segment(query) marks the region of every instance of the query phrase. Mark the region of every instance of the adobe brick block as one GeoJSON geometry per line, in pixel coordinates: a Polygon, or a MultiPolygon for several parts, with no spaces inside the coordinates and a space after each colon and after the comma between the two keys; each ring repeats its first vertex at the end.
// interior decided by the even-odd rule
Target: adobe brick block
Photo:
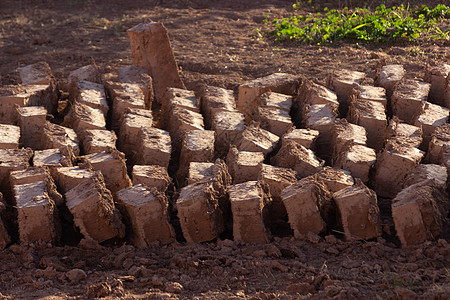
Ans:
{"type": "Polygon", "coordinates": [[[293,101],[293,96],[289,95],[285,95],[280,93],[277,93],[270,91],[263,93],[259,98],[258,101],[259,106],[264,107],[276,109],[280,109],[289,113],[291,110],[292,105],[293,101]]]}
{"type": "Polygon", "coordinates": [[[159,191],[163,193],[165,192],[172,181],[171,177],[168,174],[167,169],[161,166],[157,165],[134,165],[132,171],[132,179],[133,185],[142,184],[150,188],[155,188],[159,191]]]}
{"type": "Polygon", "coordinates": [[[429,96],[429,101],[438,105],[443,106],[445,105],[444,97],[445,93],[448,83],[450,71],[450,64],[441,64],[433,67],[428,66],[425,72],[424,80],[431,84],[429,96]]]}
{"type": "Polygon", "coordinates": [[[279,142],[280,138],[274,134],[266,130],[262,129],[258,123],[253,122],[253,123],[246,127],[242,133],[240,139],[237,143],[237,147],[240,151],[261,152],[266,155],[273,151],[279,142]]]}
{"type": "Polygon", "coordinates": [[[233,91],[218,87],[212,86],[204,86],[201,90],[200,95],[201,109],[204,116],[205,127],[209,129],[212,127],[213,120],[216,114],[221,111],[236,111],[236,106],[233,91]]]}
{"type": "Polygon", "coordinates": [[[73,166],[73,162],[75,161],[75,157],[70,147],[64,147],[56,149],[50,149],[35,151],[33,158],[33,166],[38,167],[45,167],[49,168],[51,174],[54,175],[57,168],[62,167],[69,167],[73,166]]]}
{"type": "Polygon", "coordinates": [[[315,174],[317,181],[325,185],[330,192],[334,193],[343,189],[354,185],[354,180],[350,171],[339,169],[329,167],[325,165],[325,167],[315,174]]]}
{"type": "Polygon", "coordinates": [[[49,196],[46,185],[44,181],[40,181],[32,183],[19,185],[14,186],[15,204],[17,209],[19,230],[20,243],[27,243],[40,240],[48,242],[55,242],[58,238],[55,219],[56,219],[56,209],[54,201],[49,196]]]}
{"type": "Polygon", "coordinates": [[[357,85],[359,86],[355,86],[355,96],[357,100],[364,101],[371,101],[380,102],[385,108],[387,105],[387,101],[386,92],[385,88],[381,87],[377,87],[365,85],[357,85]]]}
{"type": "Polygon", "coordinates": [[[17,170],[23,170],[29,167],[29,162],[33,154],[32,150],[28,148],[23,148],[19,149],[0,149],[0,158],[1,156],[0,165],[0,190],[7,201],[12,194],[12,189],[10,183],[10,172],[17,170]]]}
{"type": "Polygon", "coordinates": [[[405,180],[403,184],[403,189],[417,183],[427,180],[432,179],[434,180],[436,185],[445,188],[447,184],[447,169],[445,166],[433,164],[419,164],[416,168],[409,173],[405,180]]]}
{"type": "Polygon", "coordinates": [[[29,85],[47,85],[53,82],[53,75],[50,66],[45,62],[37,62],[39,63],[32,64],[18,69],[22,84],[29,85]]]}
{"type": "Polygon", "coordinates": [[[200,106],[194,92],[189,90],[177,88],[168,88],[164,95],[162,99],[162,106],[161,106],[163,122],[162,125],[163,128],[169,128],[170,124],[170,119],[173,114],[173,110],[177,108],[180,109],[185,109],[196,113],[200,113],[200,106]]]}
{"type": "Polygon", "coordinates": [[[92,82],[97,83],[102,83],[101,75],[99,70],[96,65],[92,64],[91,65],[87,65],[79,68],[69,73],[68,79],[68,83],[70,84],[74,81],[83,80],[92,82]]]}
{"type": "Polygon", "coordinates": [[[282,136],[282,143],[284,143],[288,140],[294,141],[308,149],[313,149],[315,145],[315,142],[319,135],[319,131],[311,129],[300,129],[292,128],[292,129],[282,136]]]}
{"type": "Polygon", "coordinates": [[[72,102],[78,102],[93,108],[101,110],[105,116],[107,115],[109,108],[106,98],[105,90],[103,85],[96,83],[83,80],[77,80],[72,82],[70,89],[70,97],[69,97],[72,102]]]}
{"type": "Polygon", "coordinates": [[[365,79],[366,73],[342,69],[329,74],[326,85],[329,89],[333,90],[336,94],[339,102],[339,110],[342,117],[346,116],[347,111],[350,99],[353,94],[353,90],[355,85],[361,85],[365,79]]]}
{"type": "Polygon", "coordinates": [[[293,170],[288,168],[278,167],[266,164],[261,164],[261,171],[257,179],[267,184],[269,188],[270,194],[274,201],[281,201],[281,194],[284,188],[288,186],[297,182],[297,172],[293,170]]]}
{"type": "Polygon", "coordinates": [[[153,86],[153,82],[152,77],[148,74],[148,70],[140,66],[128,66],[118,70],[118,80],[122,83],[133,83],[139,85],[144,95],[145,109],[151,109],[154,97],[153,86]]]}
{"type": "Polygon", "coordinates": [[[40,106],[33,106],[31,107],[22,107],[17,109],[18,119],[18,124],[20,127],[21,135],[20,142],[23,147],[29,147],[33,149],[42,149],[41,140],[42,132],[44,127],[46,123],[47,111],[44,107],[40,106]]]}
{"type": "Polygon", "coordinates": [[[164,245],[169,244],[175,241],[175,234],[171,224],[169,223],[168,208],[168,200],[164,194],[154,189],[150,189],[143,185],[139,184],[131,187],[120,190],[117,194],[118,203],[125,213],[131,224],[132,230],[131,241],[134,246],[142,248],[150,246],[153,242],[157,241],[164,245]]]}
{"type": "Polygon", "coordinates": [[[153,79],[153,84],[156,102],[160,103],[162,97],[168,87],[185,88],[183,83],[180,78],[178,73],[178,69],[171,46],[167,30],[162,23],[150,22],[138,24],[126,31],[130,40],[131,49],[133,61],[133,65],[138,65],[148,69],[153,79]]]}
{"type": "Polygon", "coordinates": [[[367,133],[367,146],[371,147],[377,151],[381,150],[383,146],[385,136],[385,132],[387,125],[387,118],[385,112],[385,108],[381,102],[366,100],[360,100],[354,99],[351,103],[349,109],[348,115],[347,117],[350,122],[361,126],[365,128],[367,133]]]}
{"type": "Polygon", "coordinates": [[[418,114],[413,121],[414,125],[422,128],[423,132],[423,141],[421,147],[424,150],[428,149],[428,145],[431,139],[432,134],[437,127],[444,124],[448,123],[450,114],[450,109],[442,107],[438,105],[430,103],[425,103],[421,110],[418,114]]]}
{"type": "Polygon", "coordinates": [[[213,163],[191,162],[190,165],[188,180],[189,185],[194,183],[201,182],[212,182],[215,188],[219,193],[220,196],[223,196],[226,192],[227,186],[231,184],[232,178],[230,174],[227,166],[224,161],[220,159],[215,159],[217,160],[213,163]]]}
{"type": "Polygon", "coordinates": [[[389,125],[386,129],[386,136],[385,140],[395,141],[394,140],[398,141],[402,143],[406,143],[413,147],[419,147],[422,142],[422,132],[423,134],[422,128],[404,123],[401,122],[398,118],[394,117],[389,121],[389,125]]]}
{"type": "Polygon", "coordinates": [[[382,66],[380,70],[378,70],[377,75],[375,79],[375,84],[386,89],[386,94],[388,99],[390,99],[394,90],[396,84],[403,80],[405,74],[405,70],[403,65],[395,64],[391,64],[393,65],[388,65],[382,66]]]}
{"type": "Polygon", "coordinates": [[[89,129],[106,129],[106,122],[105,117],[102,111],[76,102],[72,106],[69,112],[65,117],[62,125],[68,127],[73,128],[78,135],[89,129]]]}
{"type": "Polygon", "coordinates": [[[60,148],[65,146],[69,146],[72,148],[74,155],[78,156],[80,154],[80,150],[78,137],[76,133],[73,129],[59,125],[51,123],[47,121],[43,128],[41,144],[43,149],[51,149],[60,148]]]}
{"type": "Polygon", "coordinates": [[[426,160],[430,163],[437,164],[443,164],[444,160],[444,156],[445,148],[450,148],[450,124],[442,124],[435,129],[431,136],[432,136],[428,149],[427,156],[426,160]]]}
{"type": "Polygon", "coordinates": [[[333,125],[332,134],[332,139],[333,151],[332,155],[333,163],[335,162],[345,149],[345,147],[350,141],[355,144],[362,145],[366,145],[367,138],[366,135],[366,130],[364,127],[354,124],[350,123],[345,119],[337,119],[333,125]]]}
{"type": "Polygon", "coordinates": [[[20,128],[19,126],[4,124],[0,124],[0,148],[3,149],[18,149],[19,147],[20,133],[20,128]]]}
{"type": "Polygon", "coordinates": [[[233,219],[233,236],[235,241],[240,241],[248,243],[267,243],[271,240],[270,231],[266,228],[265,221],[265,208],[267,203],[271,201],[270,195],[267,191],[268,187],[256,181],[249,181],[247,182],[233,185],[229,187],[229,194],[233,219]]]}
{"type": "Polygon", "coordinates": [[[95,176],[84,181],[72,189],[65,193],[67,207],[73,216],[74,224],[78,227],[85,238],[94,240],[98,242],[102,242],[117,236],[124,237],[125,233],[125,227],[122,222],[120,213],[115,207],[111,193],[106,187],[104,182],[102,176],[95,176]]]}
{"type": "Polygon", "coordinates": [[[327,216],[330,215],[329,211],[333,205],[332,202],[331,194],[323,184],[317,181],[312,177],[307,177],[294,184],[287,187],[282,191],[281,198],[286,208],[288,216],[289,223],[294,232],[294,238],[303,238],[301,237],[309,232],[318,234],[326,230],[327,224],[327,216]]]}
{"type": "Polygon", "coordinates": [[[229,146],[238,142],[245,127],[244,115],[238,112],[226,111],[221,111],[216,113],[213,119],[211,128],[215,131],[216,135],[215,150],[219,157],[228,154],[229,146]]]}
{"type": "Polygon", "coordinates": [[[280,137],[291,129],[293,125],[291,118],[288,112],[284,110],[276,108],[264,106],[263,107],[259,106],[256,111],[255,120],[260,123],[260,127],[280,137]]]}
{"type": "Polygon", "coordinates": [[[339,168],[350,171],[353,177],[358,178],[363,182],[366,183],[369,181],[369,173],[371,169],[374,165],[377,159],[376,153],[374,149],[367,147],[363,145],[355,144],[353,142],[349,142],[342,150],[343,150],[338,156],[336,161],[333,167],[339,168]]]}
{"type": "Polygon", "coordinates": [[[304,177],[309,176],[319,171],[324,165],[324,161],[317,158],[312,150],[308,149],[297,143],[292,141],[286,141],[282,146],[278,153],[273,157],[271,159],[271,163],[276,166],[281,167],[290,168],[297,172],[300,177],[304,177]]]}
{"type": "Polygon", "coordinates": [[[153,128],[152,127],[146,128],[142,127],[138,133],[138,138],[137,149],[139,154],[135,158],[135,163],[143,165],[158,165],[162,166],[167,169],[169,164],[171,153],[171,140],[170,136],[168,132],[161,129],[153,128]]]}
{"type": "Polygon", "coordinates": [[[187,179],[187,183],[188,185],[205,180],[209,179],[213,177],[213,171],[212,167],[214,166],[214,163],[206,162],[191,162],[189,165],[189,173],[187,179]]]}
{"type": "Polygon", "coordinates": [[[182,231],[187,242],[203,242],[210,241],[218,237],[219,234],[223,232],[224,226],[223,214],[219,207],[219,199],[218,192],[216,191],[212,182],[198,182],[182,188],[176,203],[182,231]]]}
{"type": "Polygon", "coordinates": [[[67,193],[67,192],[83,182],[95,176],[95,172],[91,170],[82,168],[78,166],[73,167],[60,167],[55,170],[54,174],[54,178],[57,185],[63,194],[67,193]]]}
{"type": "Polygon", "coordinates": [[[438,236],[442,229],[442,222],[448,212],[448,194],[439,186],[435,184],[433,180],[426,180],[410,186],[402,190],[392,201],[392,215],[394,222],[397,235],[399,238],[403,247],[421,243],[428,239],[432,239],[438,236]]]}
{"type": "Polygon", "coordinates": [[[194,130],[204,130],[204,126],[203,117],[200,113],[193,112],[187,109],[175,108],[172,115],[171,115],[168,128],[171,136],[175,151],[179,151],[181,148],[181,144],[185,136],[189,131],[194,130]]]}
{"type": "Polygon", "coordinates": [[[294,113],[297,123],[301,122],[306,113],[307,105],[324,105],[329,104],[333,109],[337,111],[339,104],[336,93],[325,87],[321,85],[316,84],[310,81],[305,81],[301,86],[298,95],[295,100],[294,107],[294,113]]]}
{"type": "Polygon", "coordinates": [[[103,152],[111,150],[116,150],[116,143],[117,139],[116,134],[112,131],[100,129],[91,129],[85,131],[81,137],[83,148],[85,154],[89,154],[103,152]]]}
{"type": "Polygon", "coordinates": [[[430,88],[430,84],[413,80],[403,80],[396,85],[393,92],[391,101],[392,105],[393,114],[402,120],[409,124],[413,124],[414,118],[421,110],[424,104],[427,100],[430,88]]]}
{"type": "Polygon", "coordinates": [[[239,151],[235,146],[231,146],[229,152],[227,156],[226,161],[230,174],[233,179],[233,184],[237,184],[242,183],[248,181],[253,181],[257,179],[261,171],[261,165],[264,160],[264,154],[260,152],[239,151]]]}
{"type": "Polygon", "coordinates": [[[288,95],[294,95],[296,92],[298,87],[301,82],[301,78],[299,76],[283,73],[274,73],[274,74],[247,82],[239,86],[238,95],[237,107],[240,112],[244,114],[247,121],[250,120],[254,110],[258,105],[258,97],[264,93],[270,91],[277,93],[288,95]]]}

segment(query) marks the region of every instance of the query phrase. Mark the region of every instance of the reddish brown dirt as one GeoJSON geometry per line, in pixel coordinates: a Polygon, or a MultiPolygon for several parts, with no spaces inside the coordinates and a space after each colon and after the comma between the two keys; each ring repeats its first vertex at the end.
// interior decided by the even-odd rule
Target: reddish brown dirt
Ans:
{"type": "MultiPolygon", "coordinates": [[[[75,247],[54,247],[46,245],[14,245],[0,252],[0,298],[83,299],[89,297],[99,297],[137,299],[248,299],[352,298],[383,299],[411,299],[417,296],[426,299],[450,299],[450,247],[447,232],[443,239],[407,249],[399,249],[396,241],[344,242],[331,236],[324,239],[312,235],[305,241],[297,241],[290,238],[276,239],[272,244],[259,246],[235,244],[229,241],[206,244],[181,244],[138,251],[131,246],[113,247],[101,247],[85,244],[75,247]]],[[[331,47],[277,44],[270,41],[257,39],[264,15],[288,15],[292,1],[184,0],[89,1],[85,0],[2,0],[0,4],[0,84],[17,84],[19,79],[16,67],[47,60],[58,79],[66,78],[70,71],[94,61],[106,73],[131,64],[129,45],[125,30],[146,19],[163,22],[169,31],[175,55],[187,88],[194,89],[201,83],[233,88],[244,81],[277,72],[300,74],[324,84],[327,72],[337,69],[347,68],[373,75],[375,66],[383,60],[389,63],[404,63],[409,77],[422,77],[425,65],[450,60],[449,42],[443,42],[397,45],[352,45],[340,43],[331,47]]],[[[381,210],[388,210],[381,201],[381,210]]],[[[439,1],[425,1],[429,5],[439,1]]]]}

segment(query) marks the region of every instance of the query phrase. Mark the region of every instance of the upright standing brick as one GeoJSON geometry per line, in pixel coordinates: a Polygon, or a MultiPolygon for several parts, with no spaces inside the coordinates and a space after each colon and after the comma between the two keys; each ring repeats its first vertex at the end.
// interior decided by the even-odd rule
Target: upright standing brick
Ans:
{"type": "Polygon", "coordinates": [[[172,181],[171,177],[168,174],[167,169],[161,166],[157,165],[134,165],[132,171],[132,181],[134,185],[142,184],[150,188],[155,188],[159,191],[163,193],[167,190],[172,181]]]}
{"type": "Polygon", "coordinates": [[[168,208],[168,201],[164,194],[154,189],[150,189],[140,184],[120,190],[117,194],[118,202],[126,213],[132,228],[131,243],[137,247],[147,247],[157,241],[164,245],[175,241],[175,234],[171,224],[169,223],[168,208]]]}
{"type": "Polygon", "coordinates": [[[345,188],[333,194],[333,198],[337,206],[338,213],[347,240],[367,240],[381,236],[381,225],[380,214],[377,202],[377,197],[376,193],[368,188],[359,181],[353,186],[345,188]]]}
{"type": "Polygon", "coordinates": [[[355,87],[356,94],[355,92],[355,98],[360,101],[371,101],[380,102],[386,109],[387,105],[387,101],[386,92],[385,88],[381,87],[377,87],[365,85],[359,85],[355,87]]]}
{"type": "Polygon", "coordinates": [[[204,126],[203,117],[200,113],[193,112],[187,109],[175,108],[169,122],[169,126],[168,126],[171,138],[174,146],[174,150],[179,151],[181,146],[181,143],[187,133],[192,130],[204,130],[204,126]]]}
{"type": "Polygon", "coordinates": [[[332,160],[334,164],[338,158],[342,153],[345,149],[345,147],[350,141],[355,144],[362,145],[366,145],[367,138],[366,137],[366,131],[364,127],[354,124],[350,123],[345,119],[337,119],[334,124],[332,134],[332,139],[331,139],[333,147],[332,160]]]}
{"type": "Polygon", "coordinates": [[[324,105],[328,104],[332,107],[337,111],[339,104],[336,93],[325,87],[314,83],[309,81],[305,81],[302,85],[295,100],[294,107],[294,117],[299,125],[302,121],[305,115],[307,107],[313,105],[324,105]]]}
{"type": "Polygon", "coordinates": [[[189,165],[189,173],[187,179],[187,183],[188,185],[208,179],[213,177],[213,169],[214,163],[206,162],[191,162],[189,165]]]}
{"type": "Polygon", "coordinates": [[[73,129],[59,125],[48,122],[47,121],[43,128],[41,144],[43,149],[51,149],[60,148],[66,146],[70,146],[77,157],[80,153],[80,150],[78,137],[76,133],[73,129]]]}
{"type": "Polygon", "coordinates": [[[339,169],[333,168],[326,166],[319,171],[315,174],[317,181],[323,183],[332,194],[343,189],[354,185],[354,180],[350,171],[339,169]]]}
{"type": "Polygon", "coordinates": [[[72,82],[70,89],[70,98],[72,102],[78,102],[93,108],[101,110],[105,116],[107,115],[109,108],[106,98],[105,90],[102,84],[95,83],[83,80],[78,80],[72,82]]]}
{"type": "Polygon", "coordinates": [[[57,185],[60,190],[64,194],[78,185],[83,182],[97,175],[94,171],[87,169],[81,168],[78,166],[73,167],[60,167],[55,170],[54,174],[54,178],[57,185]]]}
{"type": "Polygon", "coordinates": [[[219,207],[219,201],[217,193],[212,182],[199,182],[182,188],[176,203],[183,235],[187,242],[203,242],[210,241],[218,237],[219,234],[223,232],[224,226],[223,214],[219,207]]]}
{"type": "Polygon", "coordinates": [[[19,69],[19,73],[22,83],[28,85],[45,85],[50,84],[53,80],[53,75],[50,66],[45,62],[39,62],[34,64],[28,65],[19,69]]]}
{"type": "Polygon", "coordinates": [[[25,149],[0,149],[0,192],[2,192],[6,200],[9,200],[9,198],[12,194],[10,182],[10,172],[17,170],[24,170],[29,166],[29,162],[33,154],[33,153],[29,148],[25,149]]]}
{"type": "Polygon", "coordinates": [[[41,137],[43,129],[46,123],[47,110],[43,107],[39,106],[34,106],[32,107],[25,107],[17,109],[18,117],[18,122],[20,127],[21,133],[21,137],[20,142],[23,147],[29,147],[33,149],[41,149],[41,137]]]}
{"type": "Polygon", "coordinates": [[[20,127],[14,125],[0,124],[0,149],[18,149],[19,147],[19,142],[21,133],[20,131],[20,127]]]}
{"type": "Polygon", "coordinates": [[[85,238],[94,240],[100,242],[116,237],[124,237],[125,233],[125,227],[121,220],[121,215],[115,207],[111,193],[106,187],[104,182],[101,176],[95,176],[86,180],[67,192],[65,194],[67,207],[73,216],[74,224],[78,227],[85,238]]]}
{"type": "Polygon", "coordinates": [[[92,82],[97,83],[101,83],[102,81],[100,72],[98,68],[95,64],[90,64],[92,65],[87,65],[79,68],[69,73],[68,79],[68,83],[70,84],[74,81],[83,80],[92,82]]]}
{"type": "MultiPolygon", "coordinates": [[[[194,183],[201,182],[212,182],[219,193],[220,197],[225,195],[227,186],[231,184],[232,178],[228,172],[228,168],[224,161],[220,159],[216,159],[214,163],[191,162],[189,171],[188,182],[189,185],[194,183]]],[[[218,200],[221,201],[221,199],[218,200]]]]}
{"type": "Polygon", "coordinates": [[[258,107],[256,113],[255,120],[259,122],[261,127],[278,136],[281,136],[287,132],[292,128],[293,124],[290,117],[289,112],[284,110],[270,107],[263,106],[265,107],[258,107]]]}
{"type": "Polygon", "coordinates": [[[296,142],[301,145],[308,149],[313,149],[315,145],[315,142],[319,135],[319,131],[311,129],[296,129],[294,128],[292,129],[282,136],[282,143],[284,143],[289,140],[296,142]]]}
{"type": "Polygon", "coordinates": [[[347,70],[343,69],[330,74],[327,79],[327,87],[336,92],[339,103],[339,110],[342,118],[346,116],[351,95],[352,97],[354,85],[361,85],[366,77],[365,73],[361,72],[347,70]]]}
{"type": "Polygon", "coordinates": [[[137,164],[148,165],[158,165],[162,166],[167,169],[169,164],[171,153],[171,140],[170,136],[168,132],[160,129],[149,127],[151,128],[141,128],[138,134],[138,142],[136,146],[137,150],[139,151],[139,155],[136,156],[135,161],[137,164]]]}
{"type": "Polygon", "coordinates": [[[48,167],[52,175],[53,175],[56,170],[56,168],[61,167],[69,167],[73,166],[73,162],[76,160],[73,153],[69,147],[63,147],[58,149],[50,149],[35,151],[33,158],[33,166],[40,167],[48,167]]]}
{"type": "Polygon", "coordinates": [[[271,201],[270,194],[268,194],[267,187],[256,181],[250,181],[243,183],[234,185],[229,187],[229,194],[233,219],[233,232],[234,240],[249,243],[266,243],[270,241],[270,233],[265,224],[265,206],[271,201]]]}
{"type": "Polygon", "coordinates": [[[281,198],[286,208],[288,215],[289,223],[294,232],[294,237],[299,238],[310,232],[318,234],[326,230],[327,224],[327,219],[330,214],[330,210],[332,206],[332,201],[331,194],[322,183],[318,182],[312,177],[307,177],[294,184],[287,187],[282,191],[281,198]]]}
{"type": "Polygon", "coordinates": [[[414,125],[422,128],[423,132],[423,141],[421,147],[424,150],[428,149],[428,145],[431,139],[432,134],[437,127],[444,124],[448,123],[450,114],[450,109],[442,107],[438,105],[430,103],[425,103],[421,110],[418,114],[413,121],[414,125]]]}
{"type": "Polygon", "coordinates": [[[260,152],[239,151],[235,146],[231,146],[228,154],[226,160],[231,177],[232,176],[234,184],[242,183],[248,181],[253,181],[257,179],[261,170],[261,165],[264,160],[264,154],[260,152]]]}
{"type": "Polygon", "coordinates": [[[442,164],[444,160],[444,156],[445,148],[450,148],[450,124],[443,124],[436,128],[432,134],[431,140],[429,144],[426,160],[430,163],[437,164],[442,164]]]}
{"type": "Polygon", "coordinates": [[[163,97],[162,102],[161,108],[162,120],[162,127],[167,129],[171,126],[170,121],[175,109],[181,109],[191,111],[195,113],[199,113],[200,109],[198,101],[195,95],[194,91],[176,88],[168,88],[163,97]]]}
{"type": "Polygon", "coordinates": [[[238,110],[245,115],[246,120],[248,123],[251,119],[252,114],[254,110],[258,105],[258,97],[269,90],[273,92],[288,95],[294,95],[301,81],[301,77],[284,73],[274,73],[274,74],[261,78],[250,81],[239,86],[237,106],[238,110]]]}
{"type": "Polygon", "coordinates": [[[447,184],[447,169],[445,166],[433,164],[419,164],[416,168],[409,173],[405,180],[403,184],[403,189],[417,183],[424,181],[434,179],[436,186],[440,186],[445,188],[447,184]]]}
{"type": "Polygon", "coordinates": [[[309,176],[319,171],[324,165],[324,161],[317,158],[312,150],[308,149],[297,143],[292,141],[286,141],[282,146],[278,153],[273,157],[271,159],[271,163],[276,166],[281,167],[290,168],[294,170],[298,173],[300,177],[304,177],[309,176]]]}
{"type": "Polygon", "coordinates": [[[55,203],[49,196],[47,192],[46,186],[44,181],[39,181],[37,182],[14,186],[15,204],[18,213],[19,235],[21,244],[40,240],[48,242],[54,242],[58,239],[55,221],[55,203]]]}
{"type": "Polygon", "coordinates": [[[430,88],[430,84],[413,80],[403,80],[396,85],[393,92],[391,101],[392,105],[393,114],[402,120],[409,124],[413,124],[414,118],[421,110],[424,104],[427,100],[430,88]]]}
{"type": "Polygon", "coordinates": [[[377,159],[376,152],[372,149],[363,145],[356,144],[352,142],[348,142],[348,144],[343,148],[341,153],[339,153],[337,158],[334,164],[334,167],[339,168],[350,171],[353,177],[358,178],[363,182],[366,183],[369,181],[369,174],[377,159]]]}
{"type": "Polygon", "coordinates": [[[386,135],[385,140],[396,140],[407,143],[413,147],[419,147],[422,142],[422,134],[423,132],[421,127],[419,127],[400,122],[399,118],[394,117],[389,121],[389,125],[386,129],[386,135]]]}
{"type": "Polygon", "coordinates": [[[391,99],[392,94],[394,90],[396,84],[403,80],[405,74],[405,70],[402,65],[396,64],[386,65],[381,67],[376,76],[375,80],[375,84],[386,89],[386,94],[388,99],[391,99]]]}
{"type": "Polygon", "coordinates": [[[228,154],[229,146],[237,143],[241,135],[245,128],[244,115],[238,112],[229,111],[219,111],[214,117],[212,123],[211,129],[215,131],[216,135],[215,150],[219,157],[228,154]]]}
{"type": "Polygon", "coordinates": [[[64,126],[73,128],[78,135],[82,134],[85,130],[92,129],[106,129],[106,122],[105,117],[102,111],[79,103],[74,103],[71,108],[69,112],[65,117],[62,125],[64,126]]]}
{"type": "Polygon", "coordinates": [[[277,93],[270,91],[268,91],[261,95],[258,100],[259,106],[269,108],[282,110],[289,113],[291,110],[293,101],[293,97],[294,96],[277,93]]]}
{"type": "Polygon", "coordinates": [[[135,26],[127,31],[130,41],[133,60],[133,64],[145,67],[149,72],[153,79],[153,85],[155,94],[155,98],[159,103],[162,96],[168,87],[183,88],[185,87],[179,76],[178,69],[169,40],[167,30],[162,23],[148,22],[150,23],[142,23],[135,26]]]}
{"type": "Polygon", "coordinates": [[[142,91],[144,95],[145,109],[151,109],[154,96],[153,87],[153,82],[152,78],[148,73],[148,69],[138,66],[128,66],[118,70],[118,78],[121,83],[129,83],[138,84],[142,91]]]}
{"type": "Polygon", "coordinates": [[[217,112],[224,111],[235,111],[236,107],[233,91],[218,87],[212,86],[204,86],[201,90],[200,99],[201,105],[201,109],[204,116],[205,127],[208,129],[212,127],[212,123],[215,116],[217,112]]]}
{"type": "Polygon", "coordinates": [[[86,155],[80,158],[84,161],[89,163],[95,171],[100,171],[103,175],[106,186],[112,193],[116,192],[131,185],[131,181],[127,173],[127,170],[123,153],[116,150],[111,150],[113,151],[107,152],[97,153],[86,155]]]}
{"type": "Polygon", "coordinates": [[[97,153],[112,150],[116,150],[116,143],[117,139],[116,134],[112,131],[100,129],[91,129],[85,131],[82,135],[82,142],[84,153],[87,154],[97,153]]]}
{"type": "Polygon", "coordinates": [[[448,212],[448,194],[442,188],[438,186],[431,180],[426,180],[408,187],[399,192],[396,197],[392,201],[392,215],[394,222],[397,235],[399,238],[403,247],[418,244],[430,239],[437,237],[441,232],[443,220],[448,212]]]}
{"type": "Polygon", "coordinates": [[[438,105],[443,106],[445,105],[444,97],[446,89],[448,85],[448,80],[450,80],[449,74],[450,74],[450,64],[441,64],[434,67],[427,67],[424,78],[425,81],[431,84],[429,96],[429,101],[438,105]]]}
{"type": "Polygon", "coordinates": [[[253,123],[248,126],[245,129],[242,133],[241,138],[237,143],[237,148],[242,151],[259,152],[263,152],[264,156],[268,154],[274,150],[278,143],[280,138],[274,134],[268,131],[261,128],[258,123],[253,123]]]}

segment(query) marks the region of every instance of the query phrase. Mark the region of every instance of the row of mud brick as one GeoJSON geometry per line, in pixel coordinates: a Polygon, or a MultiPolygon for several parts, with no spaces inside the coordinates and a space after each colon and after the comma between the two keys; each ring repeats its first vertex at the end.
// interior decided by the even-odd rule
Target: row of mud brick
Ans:
{"type": "Polygon", "coordinates": [[[450,167],[450,66],[445,64],[428,68],[422,81],[408,79],[402,65],[386,65],[378,68],[374,87],[362,72],[339,70],[330,74],[324,86],[295,75],[277,73],[242,84],[234,91],[207,85],[197,92],[186,90],[180,79],[165,27],[158,23],[143,23],[129,30],[134,66],[124,67],[114,74],[101,74],[94,64],[71,72],[61,94],[48,64],[38,63],[18,69],[23,84],[2,87],[0,93],[0,189],[5,199],[0,206],[0,250],[18,238],[22,244],[38,240],[58,243],[65,234],[78,231],[84,238],[102,242],[114,239],[126,240],[138,247],[145,247],[157,242],[164,244],[174,242],[178,223],[185,240],[189,242],[207,242],[231,233],[235,240],[265,244],[284,222],[298,239],[310,234],[343,232],[346,239],[371,239],[383,235],[378,198],[388,199],[396,232],[402,245],[407,246],[438,237],[450,207],[447,174],[450,167]],[[67,231],[68,224],[77,230],[67,231]]]}

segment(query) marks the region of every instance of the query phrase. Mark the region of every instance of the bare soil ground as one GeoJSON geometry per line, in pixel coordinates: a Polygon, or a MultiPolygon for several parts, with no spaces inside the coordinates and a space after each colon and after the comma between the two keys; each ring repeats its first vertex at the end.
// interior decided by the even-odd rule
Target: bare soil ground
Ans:
{"type": "MultiPolygon", "coordinates": [[[[14,245],[0,252],[0,298],[80,299],[100,297],[134,299],[299,299],[303,298],[376,299],[450,298],[450,236],[447,232],[437,241],[406,249],[400,249],[396,240],[387,236],[376,241],[344,242],[337,236],[310,236],[303,242],[290,237],[278,238],[269,245],[242,245],[227,240],[204,244],[182,244],[138,250],[130,246],[114,247],[92,245],[82,242],[78,247],[39,244],[27,245],[14,245]]],[[[422,78],[425,66],[450,60],[449,41],[442,41],[413,44],[379,45],[352,45],[341,43],[330,47],[303,45],[286,45],[258,39],[264,16],[288,15],[293,1],[181,0],[92,1],[74,0],[1,0],[0,7],[0,84],[15,84],[19,82],[17,67],[47,60],[58,79],[65,79],[69,72],[93,61],[106,73],[131,64],[131,55],[125,30],[147,19],[163,22],[168,29],[182,78],[188,89],[196,89],[202,82],[232,89],[247,80],[279,72],[299,74],[323,84],[327,75],[331,70],[346,68],[373,75],[376,65],[382,62],[404,64],[409,78],[422,78]]],[[[337,0],[327,4],[321,1],[320,6],[338,6],[337,0]]],[[[421,1],[432,6],[439,1],[421,1]]]]}

